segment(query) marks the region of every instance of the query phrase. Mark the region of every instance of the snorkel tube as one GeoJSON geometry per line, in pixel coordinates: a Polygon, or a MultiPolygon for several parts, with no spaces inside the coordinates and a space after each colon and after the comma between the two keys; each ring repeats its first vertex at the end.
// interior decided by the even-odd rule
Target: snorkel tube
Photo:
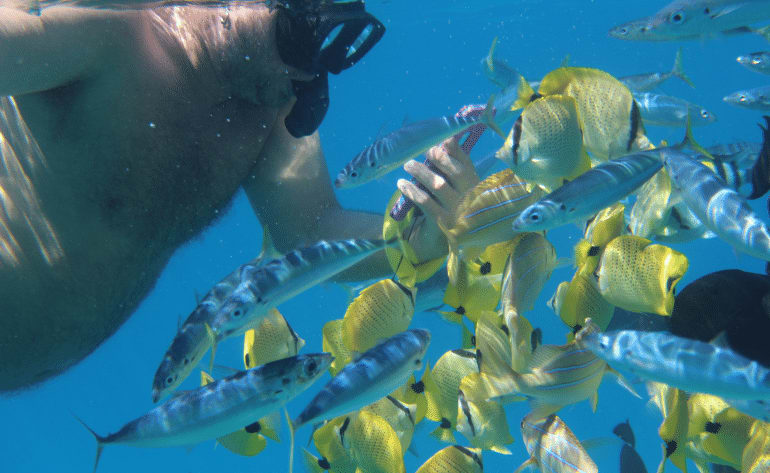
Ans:
{"type": "Polygon", "coordinates": [[[285,0],[274,4],[278,11],[276,35],[279,55],[284,63],[315,75],[312,81],[292,81],[293,92],[298,99],[284,122],[291,135],[297,138],[310,135],[318,129],[328,109],[329,104],[328,73],[338,74],[356,63],[372,49],[385,33],[385,26],[365,9],[363,0],[343,3],[336,3],[330,0],[285,0]]]}

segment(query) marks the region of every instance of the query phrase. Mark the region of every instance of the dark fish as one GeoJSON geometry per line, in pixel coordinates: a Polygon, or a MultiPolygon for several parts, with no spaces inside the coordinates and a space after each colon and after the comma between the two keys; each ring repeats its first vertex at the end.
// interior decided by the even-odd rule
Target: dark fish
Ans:
{"type": "Polygon", "coordinates": [[[620,473],[647,473],[647,470],[642,459],[637,451],[630,445],[626,444],[621,448],[620,457],[620,473]]]}
{"type": "Polygon", "coordinates": [[[613,433],[626,443],[632,447],[635,447],[635,437],[628,418],[626,421],[617,425],[613,429],[613,433]]]}
{"type": "Polygon", "coordinates": [[[706,275],[688,284],[676,297],[673,312],[670,318],[671,332],[676,335],[703,341],[710,341],[721,333],[725,334],[728,345],[736,352],[748,358],[770,367],[770,350],[767,350],[767,335],[770,331],[770,279],[767,275],[734,270],[723,270],[706,275]]]}
{"type": "Polygon", "coordinates": [[[760,124],[759,126],[762,130],[763,137],[761,150],[758,158],[751,172],[751,178],[753,190],[748,199],[756,199],[762,197],[770,188],[770,133],[768,130],[770,127],[770,116],[763,116],[766,123],[765,128],[760,124]]]}

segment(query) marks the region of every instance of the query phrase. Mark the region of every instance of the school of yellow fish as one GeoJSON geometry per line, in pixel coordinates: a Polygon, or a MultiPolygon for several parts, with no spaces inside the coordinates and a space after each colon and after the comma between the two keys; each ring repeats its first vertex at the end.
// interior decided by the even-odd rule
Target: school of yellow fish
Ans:
{"type": "MultiPolygon", "coordinates": [[[[557,414],[562,407],[586,400],[597,410],[597,390],[606,373],[613,376],[634,395],[639,396],[621,375],[574,339],[590,318],[600,331],[609,327],[615,308],[671,316],[676,286],[689,268],[687,256],[653,240],[677,232],[671,220],[672,188],[665,170],[661,170],[639,190],[632,210],[617,201],[588,221],[571,257],[559,259],[544,232],[515,233],[510,223],[519,213],[542,197],[600,163],[637,151],[653,149],[629,89],[615,78],[595,68],[562,67],[546,75],[535,92],[522,78],[515,107],[524,109],[497,156],[511,167],[486,178],[466,194],[445,231],[450,252],[446,258],[420,263],[407,241],[410,221],[397,222],[385,215],[384,239],[399,238],[401,245],[385,250],[396,276],[370,284],[352,300],[342,319],[328,321],[323,328],[323,349],[335,357],[330,369],[332,375],[384,339],[409,329],[419,296],[417,285],[439,270],[450,273],[443,301],[452,309],[440,312],[444,319],[461,327],[457,347],[428,364],[420,380],[412,376],[405,385],[371,405],[316,426],[311,438],[316,452],[304,448],[301,455],[308,471],[342,473],[405,473],[404,460],[420,423],[430,423],[430,436],[450,445],[430,457],[416,473],[483,472],[482,452],[488,450],[506,455],[515,439],[503,405],[512,402],[528,402],[531,411],[520,423],[521,438],[531,457],[516,472],[532,465],[544,472],[598,472],[597,466],[571,430],[557,414]],[[562,282],[548,304],[565,325],[565,345],[542,345],[539,332],[526,317],[555,268],[572,264],[576,268],[571,280],[562,282]],[[455,445],[455,432],[463,435],[466,445],[455,445]]],[[[734,410],[720,398],[704,394],[691,394],[663,384],[648,383],[648,394],[664,418],[659,430],[662,452],[659,473],[667,461],[686,473],[689,458],[702,473],[708,473],[710,463],[728,465],[746,473],[770,472],[770,425],[734,410]]],[[[296,354],[304,343],[274,308],[261,324],[244,335],[244,363],[247,368],[296,354]]],[[[271,440],[278,441],[278,417],[270,416],[217,441],[239,455],[258,455],[271,440]]],[[[204,372],[202,384],[212,381],[204,372]]]]}

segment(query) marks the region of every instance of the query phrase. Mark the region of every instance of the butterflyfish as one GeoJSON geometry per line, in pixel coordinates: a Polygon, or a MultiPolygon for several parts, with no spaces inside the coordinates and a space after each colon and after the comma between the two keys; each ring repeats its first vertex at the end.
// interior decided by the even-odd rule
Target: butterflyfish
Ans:
{"type": "Polygon", "coordinates": [[[649,240],[633,235],[623,235],[612,240],[603,251],[599,264],[594,273],[597,286],[603,297],[611,304],[633,312],[649,312],[661,315],[671,315],[674,304],[674,294],[676,286],[686,272],[689,263],[685,255],[663,245],[653,244],[649,240]]]}
{"type": "Polygon", "coordinates": [[[245,369],[249,369],[266,363],[298,354],[299,350],[305,345],[305,341],[298,336],[280,312],[276,309],[270,309],[267,316],[261,320],[256,328],[248,330],[244,336],[244,345],[243,352],[245,369]]]}
{"type": "MultiPolygon", "coordinates": [[[[472,401],[467,399],[462,389],[458,392],[457,409],[457,431],[463,435],[470,443],[474,447],[503,454],[510,455],[510,450],[505,446],[514,442],[514,438],[511,436],[504,408],[500,403],[493,401],[472,401]]],[[[466,382],[466,388],[470,386],[466,382]]]]}
{"type": "Polygon", "coordinates": [[[344,316],[342,325],[343,335],[343,342],[349,351],[363,353],[381,340],[406,330],[411,322],[414,313],[415,295],[415,290],[391,279],[384,279],[373,284],[362,291],[349,305],[344,316]]]}
{"type": "Polygon", "coordinates": [[[331,320],[325,324],[322,329],[322,349],[326,352],[332,353],[334,359],[329,367],[330,374],[334,376],[341,371],[343,367],[349,363],[352,357],[352,353],[343,342],[343,319],[331,320]]]}
{"type": "Polygon", "coordinates": [[[481,449],[464,447],[459,445],[453,445],[444,448],[436,453],[418,468],[417,473],[483,473],[483,468],[482,453],[481,449]]]}
{"type": "Polygon", "coordinates": [[[343,444],[348,450],[352,459],[356,465],[356,471],[362,473],[405,473],[402,446],[396,433],[388,422],[378,415],[366,410],[362,410],[352,416],[349,427],[342,440],[343,444]]]}
{"type": "Polygon", "coordinates": [[[430,372],[426,372],[423,378],[425,389],[425,396],[428,402],[428,407],[426,417],[435,422],[439,422],[439,426],[430,435],[444,442],[453,442],[453,433],[457,420],[457,399],[461,381],[468,374],[479,371],[477,356],[475,352],[463,350],[453,350],[445,353],[438,359],[430,372]]]}

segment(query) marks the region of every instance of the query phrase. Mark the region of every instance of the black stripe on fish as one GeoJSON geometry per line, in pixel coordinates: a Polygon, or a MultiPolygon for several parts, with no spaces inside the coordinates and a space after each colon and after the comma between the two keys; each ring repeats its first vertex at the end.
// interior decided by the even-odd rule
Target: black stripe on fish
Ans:
{"type": "Polygon", "coordinates": [[[537,328],[532,331],[530,338],[530,341],[532,349],[532,353],[534,353],[537,347],[541,345],[542,343],[542,330],[539,328],[537,328]]]}
{"type": "Polygon", "coordinates": [[[752,194],[748,197],[749,201],[763,196],[770,188],[770,116],[763,116],[766,123],[766,127],[759,125],[762,131],[763,140],[762,141],[762,147],[757,160],[754,165],[751,171],[752,194]]]}
{"type": "Polygon", "coordinates": [[[392,280],[401,291],[409,297],[411,301],[413,306],[414,306],[415,303],[414,294],[408,287],[397,281],[392,279],[392,280]]]}
{"type": "Polygon", "coordinates": [[[472,436],[474,437],[476,436],[476,432],[472,417],[469,406],[465,398],[465,396],[462,390],[459,390],[459,397],[458,399],[460,403],[462,411],[466,418],[470,427],[472,436]]]}
{"type": "Polygon", "coordinates": [[[726,184],[728,181],[727,173],[725,168],[725,164],[721,158],[717,157],[715,157],[714,161],[714,165],[716,169],[717,173],[722,179],[726,184]]]}
{"type": "Polygon", "coordinates": [[[588,251],[587,255],[590,257],[597,256],[601,251],[601,247],[597,246],[591,246],[588,251]]]}
{"type": "Polygon", "coordinates": [[[341,424],[339,431],[340,441],[344,446],[344,436],[348,427],[349,427],[350,421],[350,417],[346,417],[342,425],[341,424]]]}
{"type": "Polygon", "coordinates": [[[477,359],[477,353],[472,352],[472,351],[461,349],[455,349],[450,351],[455,354],[464,358],[473,359],[477,359]]]}
{"type": "Polygon", "coordinates": [[[521,137],[522,129],[522,116],[519,117],[514,124],[513,129],[513,145],[512,149],[513,161],[514,164],[518,164],[518,155],[519,141],[521,137]]]}
{"type": "Polygon", "coordinates": [[[505,336],[510,336],[510,331],[506,324],[501,324],[500,327],[502,331],[507,335],[505,336]]]}
{"type": "Polygon", "coordinates": [[[389,395],[385,397],[396,407],[400,410],[405,413],[408,418],[413,425],[415,424],[415,420],[412,416],[411,411],[402,403],[398,400],[389,395]]]}
{"type": "Polygon", "coordinates": [[[460,315],[464,315],[465,313],[465,308],[462,306],[458,306],[455,310],[454,312],[460,315]]]}
{"type": "Polygon", "coordinates": [[[640,110],[636,100],[632,99],[632,104],[630,116],[630,131],[626,148],[627,151],[630,151],[640,129],[642,125],[640,110]]]}
{"type": "Polygon", "coordinates": [[[327,471],[331,468],[331,466],[328,460],[324,457],[323,457],[317,460],[317,462],[320,468],[327,471]]]}
{"type": "MultiPolygon", "coordinates": [[[[480,373],[482,370],[482,363],[483,355],[481,351],[477,349],[476,352],[476,358],[477,368],[480,373]]],[[[475,341],[474,339],[473,343],[474,347],[476,345],[475,341]]],[[[474,337],[475,339],[475,334],[474,337]]]]}
{"type": "Polygon", "coordinates": [[[422,380],[419,381],[414,383],[409,387],[413,390],[412,391],[418,394],[420,394],[424,392],[424,384],[422,380]]]}
{"type": "Polygon", "coordinates": [[[451,423],[447,418],[443,417],[441,420],[440,427],[444,429],[448,429],[452,428],[451,423]]]}
{"type": "Polygon", "coordinates": [[[682,220],[681,215],[675,207],[671,209],[671,215],[677,223],[678,224],[680,229],[685,230],[689,230],[690,228],[688,225],[684,224],[682,220]]]}
{"type": "Polygon", "coordinates": [[[581,324],[577,324],[573,327],[572,328],[572,334],[575,335],[583,329],[583,327],[581,324]]]}
{"type": "Polygon", "coordinates": [[[286,261],[291,265],[295,267],[298,267],[302,265],[303,260],[300,253],[297,251],[292,251],[288,253],[285,256],[286,261]]]}
{"type": "Polygon", "coordinates": [[[474,462],[478,464],[483,472],[483,466],[482,459],[478,455],[467,448],[463,446],[457,445],[452,446],[457,449],[462,453],[467,456],[473,459],[474,462]]]}
{"type": "Polygon", "coordinates": [[[675,277],[669,277],[667,280],[666,284],[666,288],[667,292],[672,290],[672,287],[674,283],[679,279],[675,277]]]}

